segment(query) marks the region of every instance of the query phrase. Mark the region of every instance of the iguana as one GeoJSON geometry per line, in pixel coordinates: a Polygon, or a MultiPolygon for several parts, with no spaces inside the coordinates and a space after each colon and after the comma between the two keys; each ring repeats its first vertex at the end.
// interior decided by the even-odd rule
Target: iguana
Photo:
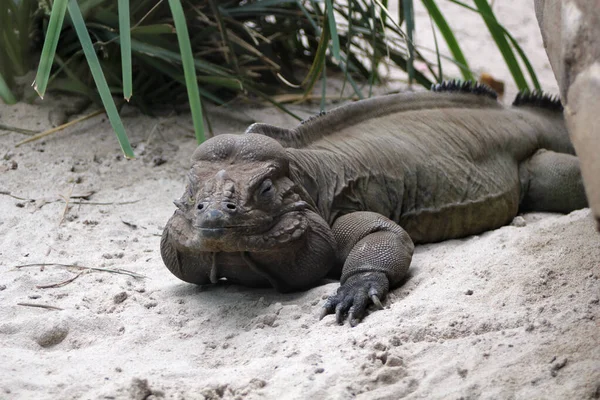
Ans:
{"type": "Polygon", "coordinates": [[[435,86],[431,92],[402,93],[358,101],[312,118],[291,130],[260,123],[251,125],[243,135],[222,134],[204,142],[194,152],[184,195],[174,203],[178,207],[163,231],[160,254],[169,270],[181,280],[197,284],[216,283],[219,279],[250,286],[271,285],[280,292],[310,288],[327,275],[340,277],[341,287],[325,303],[321,317],[334,312],[339,324],[348,318],[352,327],[361,321],[371,301],[379,307],[389,290],[402,282],[409,268],[415,243],[435,242],[479,233],[506,225],[522,210],[566,212],[587,206],[578,164],[564,124],[559,100],[538,93],[520,94],[510,108],[499,103],[490,88],[477,84],[451,82],[435,86]]]}

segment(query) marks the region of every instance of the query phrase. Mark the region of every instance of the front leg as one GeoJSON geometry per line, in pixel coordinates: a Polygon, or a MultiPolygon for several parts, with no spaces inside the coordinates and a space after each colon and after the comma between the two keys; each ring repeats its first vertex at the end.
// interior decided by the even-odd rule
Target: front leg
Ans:
{"type": "Polygon", "coordinates": [[[414,249],[414,244],[406,231],[397,224],[382,215],[371,212],[356,212],[337,218],[332,228],[338,247],[338,262],[344,265],[340,281],[341,285],[336,294],[330,297],[324,306],[321,317],[335,312],[337,322],[342,324],[347,315],[352,326],[358,324],[363,317],[370,300],[382,309],[380,299],[384,299],[388,292],[389,288],[399,284],[405,276],[410,264],[414,249]]]}

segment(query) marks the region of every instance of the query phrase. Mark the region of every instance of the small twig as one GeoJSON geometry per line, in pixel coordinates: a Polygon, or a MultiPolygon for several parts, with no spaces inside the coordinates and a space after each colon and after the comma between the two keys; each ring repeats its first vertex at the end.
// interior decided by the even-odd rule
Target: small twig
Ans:
{"type": "Polygon", "coordinates": [[[3,124],[0,123],[0,130],[4,130],[22,134],[27,135],[34,135],[39,133],[39,131],[37,131],[21,128],[10,126],[3,124]]]}
{"type": "Polygon", "coordinates": [[[48,305],[31,303],[17,303],[17,305],[24,306],[40,308],[48,309],[53,310],[63,310],[62,308],[48,305]]]}
{"type": "Polygon", "coordinates": [[[59,224],[60,225],[63,223],[66,216],[69,210],[69,204],[71,197],[72,192],[74,187],[74,185],[73,185],[68,195],[67,196],[59,195],[65,202],[65,207],[62,214],[59,224]]]}
{"type": "Polygon", "coordinates": [[[14,267],[18,269],[30,267],[41,267],[52,266],[68,268],[75,268],[87,270],[99,271],[120,274],[127,275],[135,278],[146,279],[148,278],[143,275],[130,271],[122,269],[111,269],[99,267],[89,267],[70,264],[50,263],[36,263],[32,264],[18,265],[14,267]]]}
{"type": "Polygon", "coordinates": [[[126,221],[122,219],[121,218],[121,222],[127,226],[135,230],[136,229],[138,228],[138,225],[134,223],[126,221]]]}
{"type": "Polygon", "coordinates": [[[18,200],[25,201],[33,202],[36,200],[32,199],[24,198],[17,196],[11,194],[10,192],[6,191],[0,191],[0,195],[6,195],[13,198],[18,200]]]}
{"type": "Polygon", "coordinates": [[[66,123],[59,126],[40,133],[17,143],[14,147],[18,147],[22,145],[42,138],[50,135],[54,133],[65,129],[80,122],[84,121],[93,117],[101,114],[105,112],[105,110],[101,109],[93,112],[89,114],[66,123]]]}
{"type": "Polygon", "coordinates": [[[89,273],[91,271],[87,270],[84,270],[73,277],[64,281],[58,283],[46,285],[36,285],[36,288],[40,289],[55,288],[61,287],[66,285],[72,282],[85,273],[89,273]]]}
{"type": "MultiPolygon", "coordinates": [[[[142,200],[140,199],[136,199],[138,200],[119,202],[93,202],[85,201],[71,202],[71,204],[76,205],[122,205],[133,204],[142,200]]],[[[29,198],[25,198],[18,196],[14,195],[7,191],[0,191],[0,195],[5,195],[21,201],[36,202],[37,200],[29,198]]],[[[59,199],[48,201],[46,203],[51,203],[65,200],[62,197],[59,199]]],[[[73,195],[70,199],[76,198],[80,198],[85,199],[84,195],[78,196],[73,195]]]]}
{"type": "Polygon", "coordinates": [[[74,202],[71,204],[78,205],[122,205],[133,204],[138,202],[142,200],[141,199],[137,199],[137,200],[130,201],[116,202],[92,202],[84,201],[74,202]]]}

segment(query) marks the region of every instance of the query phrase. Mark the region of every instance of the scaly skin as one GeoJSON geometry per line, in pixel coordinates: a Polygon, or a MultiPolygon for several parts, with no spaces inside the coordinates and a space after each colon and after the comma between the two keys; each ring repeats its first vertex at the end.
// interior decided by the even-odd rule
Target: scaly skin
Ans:
{"type": "Polygon", "coordinates": [[[566,212],[587,206],[578,165],[560,113],[548,98],[527,98],[520,103],[542,103],[545,109],[523,104],[519,107],[503,107],[479,86],[442,86],[442,93],[416,93],[387,96],[354,103],[313,118],[291,131],[259,123],[251,126],[245,135],[220,135],[200,145],[194,154],[186,192],[176,203],[178,209],[165,227],[160,250],[167,267],[182,280],[202,285],[222,279],[253,286],[269,284],[281,291],[298,290],[312,286],[327,274],[340,276],[341,287],[324,305],[322,317],[333,312],[340,324],[347,318],[352,326],[361,321],[370,302],[380,307],[389,289],[398,286],[405,277],[411,261],[415,243],[432,242],[480,233],[509,223],[521,209],[566,212]]]}

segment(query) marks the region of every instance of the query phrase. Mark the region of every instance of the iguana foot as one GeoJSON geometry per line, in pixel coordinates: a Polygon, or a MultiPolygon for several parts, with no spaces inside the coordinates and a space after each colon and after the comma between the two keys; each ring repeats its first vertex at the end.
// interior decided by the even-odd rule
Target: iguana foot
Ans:
{"type": "Polygon", "coordinates": [[[350,325],[354,327],[361,321],[365,314],[368,306],[371,302],[376,305],[378,309],[384,309],[381,301],[387,295],[389,288],[389,282],[387,277],[384,273],[378,272],[363,272],[350,276],[337,291],[335,295],[330,296],[323,307],[320,317],[320,319],[324,318],[326,315],[335,313],[337,322],[341,325],[348,318],[350,325]]]}

